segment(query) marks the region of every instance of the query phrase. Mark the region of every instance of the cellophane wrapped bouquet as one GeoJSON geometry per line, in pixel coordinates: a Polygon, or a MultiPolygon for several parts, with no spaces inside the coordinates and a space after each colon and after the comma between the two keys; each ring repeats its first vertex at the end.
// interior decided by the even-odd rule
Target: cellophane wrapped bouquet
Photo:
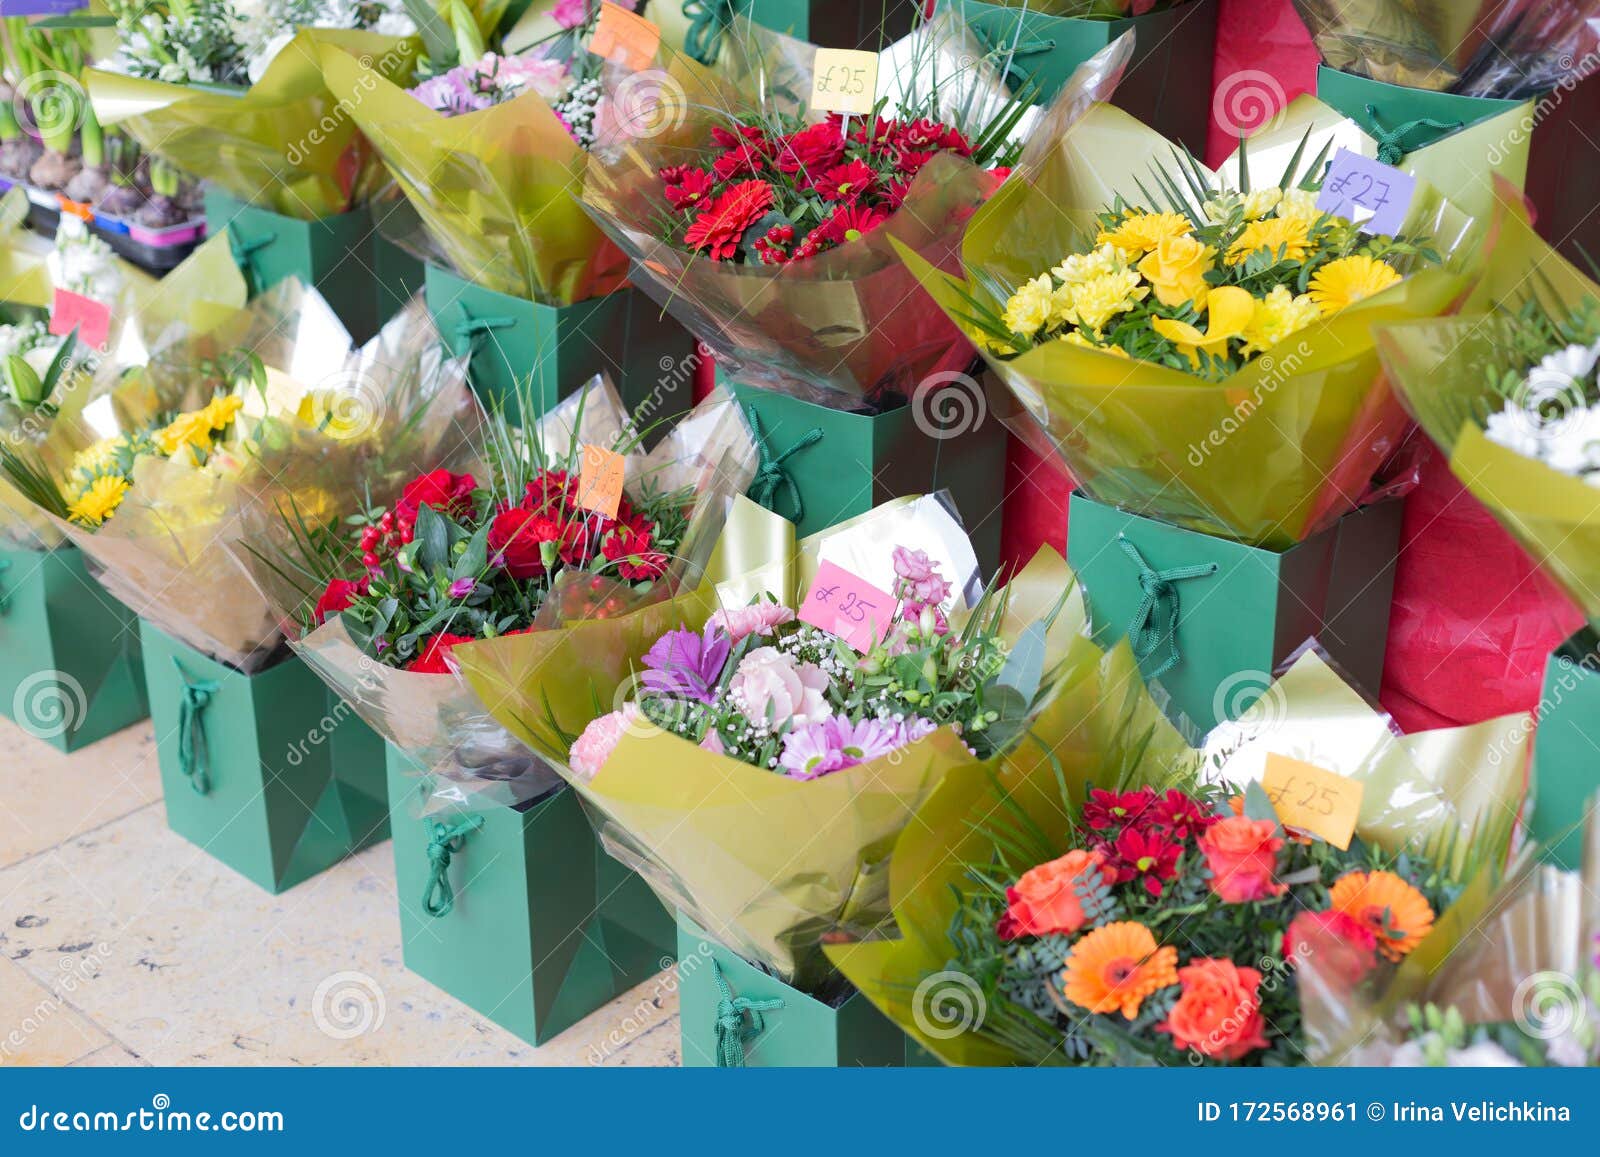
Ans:
{"type": "MultiPolygon", "coordinates": [[[[81,414],[96,393],[96,385],[146,363],[154,351],[227,320],[246,304],[246,288],[223,239],[208,241],[158,283],[115,258],[98,239],[76,232],[64,220],[54,245],[38,262],[38,293],[22,288],[23,299],[9,306],[11,320],[0,326],[0,440],[14,456],[26,457],[45,473],[65,478],[77,454],[88,449],[100,437],[81,414]],[[107,309],[109,320],[104,347],[96,348],[76,333],[52,334],[49,325],[52,295],[56,287],[88,297],[107,309]]],[[[0,540],[29,549],[46,549],[62,543],[64,536],[46,515],[0,472],[0,540]]]]}
{"type": "MultiPolygon", "coordinates": [[[[85,75],[85,86],[99,123],[129,134],[151,154],[156,196],[180,202],[176,172],[202,177],[241,200],[296,219],[315,220],[369,203],[388,183],[384,169],[322,78],[319,52],[327,46],[368,60],[376,76],[406,84],[418,65],[420,46],[411,18],[392,0],[357,4],[312,0],[266,0],[240,8],[230,0],[165,0],[152,4],[110,0],[109,11],[117,20],[119,52],[85,75]]],[[[175,203],[166,225],[187,219],[189,206],[175,203]]],[[[469,24],[472,7],[457,3],[469,24]]]]}
{"type": "Polygon", "coordinates": [[[1376,338],[1386,372],[1421,426],[1448,457],[1452,472],[1562,587],[1592,622],[1600,621],[1600,474],[1593,446],[1600,429],[1600,286],[1535,236],[1517,193],[1502,185],[1501,209],[1483,276],[1459,316],[1383,327],[1376,338]]]}
{"type": "Polygon", "coordinates": [[[1505,867],[1521,795],[1528,717],[1505,717],[1467,728],[1400,737],[1314,650],[1304,651],[1252,710],[1189,752],[1130,677],[1131,655],[1121,643],[1094,676],[1078,685],[1071,742],[1015,760],[996,777],[953,775],[917,814],[896,847],[890,883],[899,938],[829,948],[845,975],[940,1059],[956,1064],[1305,1064],[1329,1059],[1328,1040],[1302,1026],[1302,1008],[1387,991],[1413,953],[1439,959],[1462,940],[1505,867]],[[1322,825],[1342,814],[1343,833],[1322,825]]]}
{"type": "MultiPolygon", "coordinates": [[[[561,783],[553,771],[498,722],[457,675],[456,650],[477,640],[530,641],[535,651],[562,644],[570,614],[614,622],[671,599],[699,579],[731,495],[741,492],[754,472],[755,450],[744,418],[722,392],[716,392],[664,430],[632,420],[609,383],[597,377],[526,431],[495,417],[460,428],[438,457],[410,478],[393,477],[387,490],[360,489],[359,500],[310,518],[293,507],[254,510],[240,557],[269,601],[287,621],[292,646],[371,726],[444,785],[452,802],[516,805],[536,799],[561,783]],[[616,455],[626,483],[613,508],[597,499],[588,465],[597,449],[616,455]]],[[[573,694],[571,667],[534,661],[519,681],[520,692],[540,698],[573,694]]]]}
{"type": "MultiPolygon", "coordinates": [[[[1374,324],[1442,313],[1469,283],[1458,267],[1476,257],[1481,228],[1420,180],[1398,233],[1379,236],[1318,204],[1325,164],[1338,147],[1371,156],[1371,139],[1312,98],[1301,98],[1214,174],[1120,109],[1097,104],[1061,135],[1038,163],[1015,173],[976,215],[962,242],[963,278],[940,271],[913,253],[905,257],[946,312],[970,334],[1011,397],[997,391],[991,400],[1017,433],[1063,458],[1078,483],[1097,500],[1194,529],[1278,550],[1300,541],[1380,492],[1383,470],[1407,435],[1407,419],[1381,374],[1370,331],[1374,324]]],[[[1432,171],[1444,169],[1444,154],[1433,155],[1432,171]]]]}
{"type": "MultiPolygon", "coordinates": [[[[736,380],[846,410],[909,396],[931,375],[962,370],[971,357],[970,346],[955,327],[925,302],[893,250],[902,244],[939,268],[952,268],[963,229],[1004,178],[1040,112],[1006,89],[999,67],[954,11],[944,11],[880,53],[874,111],[864,115],[817,112],[809,106],[817,47],[750,24],[724,42],[724,60],[715,79],[686,57],[661,48],[654,68],[612,74],[613,109],[589,162],[583,206],[633,261],[633,279],[712,351],[719,368],[736,380]]],[[[1109,92],[1115,78],[1092,68],[1061,93],[1053,107],[1064,115],[1109,92]]]]}
{"type": "Polygon", "coordinates": [[[484,288],[548,305],[565,306],[616,290],[627,280],[626,261],[579,208],[577,196],[600,108],[600,60],[586,50],[598,16],[598,0],[557,4],[550,14],[554,29],[514,54],[483,39],[457,45],[449,68],[438,67],[442,50],[430,52],[431,74],[408,81],[383,75],[366,56],[329,44],[319,54],[324,79],[404,194],[411,212],[389,214],[383,229],[398,242],[484,288]]]}
{"type": "Polygon", "coordinates": [[[141,366],[102,377],[72,420],[79,449],[64,467],[34,450],[0,446],[0,464],[12,485],[88,558],[105,588],[141,616],[189,646],[247,673],[277,659],[282,637],[276,617],[249,585],[229,550],[252,507],[290,501],[313,517],[356,491],[359,481],[385,470],[406,471],[435,453],[434,442],[450,425],[449,405],[433,407],[434,399],[467,401],[464,363],[447,360],[421,302],[413,303],[362,349],[352,349],[348,334],[317,294],[288,280],[212,329],[166,343],[141,366]]]}
{"type": "MultiPolygon", "coordinates": [[[[747,569],[723,565],[724,581],[640,638],[628,667],[585,672],[603,703],[577,731],[553,725],[535,702],[494,707],[504,680],[470,648],[462,658],[470,681],[507,726],[545,753],[579,792],[612,854],[647,879],[661,898],[748,959],[821,999],[835,999],[843,989],[821,952],[821,935],[840,926],[866,934],[887,918],[887,853],[900,828],[953,767],[992,767],[1031,728],[1053,737],[1048,705],[1061,681],[1098,651],[1082,634],[1084,614],[1062,559],[1046,549],[1004,587],[979,587],[971,547],[941,496],[898,500],[797,544],[792,533],[761,535],[766,553],[746,555],[747,569]],[[877,593],[815,578],[841,572],[865,579],[877,593]]],[[[741,509],[777,530],[789,524],[744,502],[741,509]]]]}

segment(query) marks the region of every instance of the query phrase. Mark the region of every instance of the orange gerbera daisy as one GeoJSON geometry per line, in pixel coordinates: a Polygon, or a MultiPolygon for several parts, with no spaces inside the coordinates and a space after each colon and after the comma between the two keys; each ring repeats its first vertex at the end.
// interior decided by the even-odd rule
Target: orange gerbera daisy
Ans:
{"type": "Polygon", "coordinates": [[[1126,1019],[1136,1018],[1143,1000],[1156,991],[1177,984],[1177,948],[1158,945],[1149,927],[1135,921],[1110,923],[1086,934],[1075,944],[1062,977],[1067,1000],[1096,1014],[1121,1011],[1126,1019]]]}
{"type": "Polygon", "coordinates": [[[1435,914],[1427,900],[1417,889],[1395,874],[1385,871],[1354,871],[1343,876],[1330,888],[1330,905],[1333,910],[1342,912],[1372,929],[1376,937],[1378,950],[1390,961],[1398,961],[1417,947],[1432,930],[1435,914]]]}

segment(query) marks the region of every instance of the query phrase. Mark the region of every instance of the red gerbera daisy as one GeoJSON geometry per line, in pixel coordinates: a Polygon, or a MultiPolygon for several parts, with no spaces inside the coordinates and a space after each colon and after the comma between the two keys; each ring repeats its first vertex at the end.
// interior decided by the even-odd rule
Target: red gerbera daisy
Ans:
{"type": "Polygon", "coordinates": [[[735,256],[742,234],[773,205],[774,195],[771,186],[761,180],[749,180],[732,186],[705,206],[685,233],[684,242],[692,250],[707,250],[714,260],[725,260],[735,256]]]}
{"type": "Polygon", "coordinates": [[[839,204],[820,228],[821,233],[836,244],[840,244],[857,240],[880,225],[889,216],[885,210],[875,207],[866,207],[855,204],[839,204]]]}
{"type": "Polygon", "coordinates": [[[714,182],[711,174],[702,169],[690,168],[682,172],[677,181],[669,181],[665,188],[665,196],[673,207],[681,211],[688,211],[699,205],[710,195],[714,182]]]}

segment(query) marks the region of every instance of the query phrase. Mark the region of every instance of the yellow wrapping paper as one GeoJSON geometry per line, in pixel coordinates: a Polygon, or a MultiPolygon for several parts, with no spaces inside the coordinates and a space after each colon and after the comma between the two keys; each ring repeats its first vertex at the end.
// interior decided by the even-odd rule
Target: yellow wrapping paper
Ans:
{"type": "Polygon", "coordinates": [[[43,238],[33,234],[27,225],[29,203],[23,188],[14,185],[0,199],[0,303],[48,309],[53,301],[53,291],[44,260],[50,246],[43,238]]]}
{"type": "MultiPolygon", "coordinates": [[[[895,838],[924,800],[953,769],[983,766],[948,728],[879,759],[804,782],[710,752],[644,722],[628,732],[592,781],[562,769],[596,817],[608,851],[647,879],[665,904],[676,907],[742,955],[769,968],[804,991],[822,992],[837,980],[819,948],[823,934],[843,929],[862,936],[878,928],[888,917],[888,862],[895,838]]],[[[678,618],[665,617],[581,662],[596,701],[583,713],[594,718],[630,700],[643,652],[669,627],[699,627],[715,607],[745,605],[751,592],[766,591],[794,605],[824,559],[870,575],[863,563],[900,545],[929,550],[960,590],[971,591],[970,546],[949,536],[953,521],[937,498],[901,499],[796,544],[789,528],[787,548],[755,561],[747,554],[714,560],[713,573],[731,573],[732,564],[759,561],[758,568],[680,601],[678,618]]],[[[1098,660],[1100,652],[1084,635],[1085,612],[1063,559],[1046,548],[1013,579],[1002,633],[1011,640],[1070,596],[1046,635],[1044,666],[1048,688],[1098,660]]],[[[491,711],[532,745],[551,740],[524,724],[545,714],[541,692],[517,686],[475,655],[489,645],[465,649],[463,668],[491,711]]],[[[741,510],[767,528],[745,536],[736,546],[782,546],[783,521],[745,504],[741,510]]],[[[1047,706],[1034,731],[1056,743],[1060,714],[1047,706]]]]}
{"type": "MultiPolygon", "coordinates": [[[[1057,453],[1095,499],[1201,531],[1280,550],[1333,522],[1371,492],[1374,477],[1405,436],[1407,419],[1380,374],[1370,326],[1442,313],[1469,283],[1457,269],[1419,268],[1397,285],[1291,336],[1221,382],[1063,342],[1046,343],[1010,360],[984,353],[990,367],[1010,391],[992,399],[1002,418],[1046,453],[1057,453]]],[[[970,294],[999,313],[1008,290],[1091,243],[1094,217],[1117,197],[1140,204],[1152,171],[1173,168],[1172,145],[1120,109],[1098,104],[1067,130],[1053,149],[1015,173],[975,216],[963,240],[964,280],[935,270],[913,254],[902,254],[935,299],[958,322],[971,310],[962,294],[970,294]]],[[[1354,124],[1307,96],[1248,142],[1252,188],[1279,180],[1303,138],[1305,164],[1327,143],[1371,156],[1376,146],[1354,124]]],[[[1431,237],[1450,264],[1463,266],[1478,252],[1481,229],[1454,204],[1454,187],[1437,192],[1420,183],[1405,229],[1431,237]]],[[[1458,141],[1451,138],[1413,155],[1406,165],[1443,175],[1458,141]]],[[[1232,183],[1238,164],[1230,161],[1221,171],[1232,183]]]]}
{"type": "MultiPolygon", "coordinates": [[[[303,29],[274,59],[261,79],[247,89],[176,85],[96,70],[86,72],[86,88],[101,124],[129,132],[148,150],[183,170],[210,181],[243,201],[296,219],[311,220],[344,212],[369,200],[385,183],[384,168],[360,137],[350,109],[323,82],[320,51],[344,51],[366,63],[372,76],[402,83],[409,81],[420,49],[419,41],[350,30],[303,29]]],[[[357,105],[366,94],[358,91],[353,98],[357,105]]]]}
{"type": "MultiPolygon", "coordinates": [[[[1026,1055],[982,1031],[990,1012],[974,979],[949,972],[954,949],[947,934],[958,907],[957,894],[978,886],[964,875],[967,863],[988,863],[996,847],[984,824],[1018,808],[1068,850],[1067,827],[1091,786],[1182,787],[1204,777],[1240,786],[1260,779],[1268,752],[1299,759],[1363,782],[1363,794],[1356,834],[1392,855],[1405,849],[1431,856],[1473,880],[1460,914],[1452,907],[1410,958],[1427,961],[1429,952],[1459,936],[1456,923],[1476,912],[1472,887],[1487,895],[1494,867],[1504,865],[1523,788],[1523,765],[1532,726],[1526,714],[1402,738],[1313,651],[1305,652],[1242,718],[1215,731],[1203,750],[1189,751],[1147,696],[1125,640],[1056,700],[1071,722],[1047,756],[1025,743],[994,780],[965,771],[951,777],[917,813],[896,846],[889,880],[897,937],[828,947],[827,954],[849,980],[920,1043],[949,1065],[1068,1064],[1059,1050],[1048,1056],[1026,1055]]],[[[1312,1040],[1312,1060],[1323,1055],[1312,1040]]]]}
{"type": "MultiPolygon", "coordinates": [[[[1503,203],[1484,271],[1461,316],[1382,327],[1376,341],[1385,368],[1397,391],[1430,438],[1448,455],[1452,472],[1564,589],[1592,622],[1600,622],[1600,489],[1488,439],[1482,431],[1488,415],[1503,409],[1506,399],[1492,388],[1487,368],[1501,364],[1502,351],[1517,323],[1495,307],[1515,312],[1523,300],[1534,297],[1553,315],[1564,316],[1587,301],[1600,303],[1600,288],[1534,234],[1519,197],[1508,187],[1502,187],[1503,203]]],[[[1559,396],[1548,401],[1565,409],[1577,400],[1559,396]]]]}
{"type": "Polygon", "coordinates": [[[627,263],[578,205],[586,156],[539,94],[528,93],[492,108],[449,118],[429,108],[353,54],[328,43],[320,51],[322,75],[406,195],[444,259],[462,277],[488,289],[558,307],[617,290],[627,278],[627,263]]]}

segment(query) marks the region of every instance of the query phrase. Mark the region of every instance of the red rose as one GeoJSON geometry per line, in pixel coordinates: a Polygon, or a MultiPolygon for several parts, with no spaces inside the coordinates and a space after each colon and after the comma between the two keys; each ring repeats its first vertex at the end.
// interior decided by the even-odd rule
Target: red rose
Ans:
{"type": "Polygon", "coordinates": [[[699,205],[710,195],[714,183],[711,174],[701,169],[693,168],[684,172],[679,180],[666,184],[665,195],[670,204],[676,209],[687,212],[699,205]]]}
{"type": "Polygon", "coordinates": [[[650,549],[652,533],[649,529],[642,530],[620,525],[602,544],[602,551],[605,558],[616,565],[620,576],[628,581],[655,580],[663,575],[670,560],[664,553],[650,549]]]}
{"type": "Polygon", "coordinates": [[[839,164],[844,156],[844,141],[837,122],[824,121],[789,135],[779,145],[776,160],[777,169],[787,174],[807,174],[814,178],[839,164]]]}
{"type": "Polygon", "coordinates": [[[426,639],[419,653],[404,669],[408,671],[432,674],[447,674],[453,671],[449,659],[452,648],[457,644],[475,641],[474,637],[457,635],[448,633],[440,633],[426,639]]]}
{"type": "Polygon", "coordinates": [[[1377,965],[1377,935],[1370,926],[1342,911],[1328,910],[1319,912],[1303,911],[1294,917],[1284,935],[1282,949],[1285,962],[1297,968],[1307,964],[1319,975],[1353,986],[1377,965]]]}
{"type": "Polygon", "coordinates": [[[1257,901],[1281,895],[1287,888],[1274,880],[1278,852],[1284,843],[1273,821],[1252,819],[1242,816],[1228,816],[1210,826],[1197,842],[1212,873],[1210,889],[1226,903],[1239,903],[1257,901]]]}
{"type": "Polygon", "coordinates": [[[550,515],[518,506],[504,510],[496,515],[491,525],[488,540],[491,560],[502,567],[512,578],[525,579],[541,576],[547,570],[544,543],[559,544],[562,537],[562,523],[550,515]]]}
{"type": "Polygon", "coordinates": [[[744,232],[765,214],[775,200],[772,188],[765,181],[751,180],[734,185],[704,207],[685,233],[684,242],[691,250],[706,249],[713,260],[727,260],[735,255],[744,232]]]}
{"type": "Polygon", "coordinates": [[[1036,936],[1054,933],[1074,933],[1082,927],[1086,920],[1077,886],[1097,870],[1109,885],[1113,880],[1113,874],[1100,852],[1075,849],[1054,860],[1031,869],[1020,877],[1014,886],[1007,889],[1008,911],[1001,916],[996,931],[1002,940],[1012,940],[1024,935],[1036,936]]]}
{"type": "Polygon", "coordinates": [[[1195,1050],[1209,1059],[1236,1061],[1255,1049],[1267,1047],[1259,998],[1260,972],[1223,959],[1197,958],[1177,971],[1182,991],[1166,1020],[1156,1025],[1156,1030],[1170,1033],[1178,1050],[1195,1050]]]}
{"type": "Polygon", "coordinates": [[[362,579],[355,581],[336,579],[331,580],[317,602],[314,609],[314,618],[316,623],[321,624],[331,615],[342,612],[350,606],[355,596],[365,594],[369,587],[370,577],[365,575],[362,579]]]}
{"type": "Polygon", "coordinates": [[[414,517],[419,507],[423,505],[458,518],[470,513],[472,492],[476,489],[476,481],[471,474],[456,475],[442,468],[417,477],[406,485],[395,510],[414,517]]]}

